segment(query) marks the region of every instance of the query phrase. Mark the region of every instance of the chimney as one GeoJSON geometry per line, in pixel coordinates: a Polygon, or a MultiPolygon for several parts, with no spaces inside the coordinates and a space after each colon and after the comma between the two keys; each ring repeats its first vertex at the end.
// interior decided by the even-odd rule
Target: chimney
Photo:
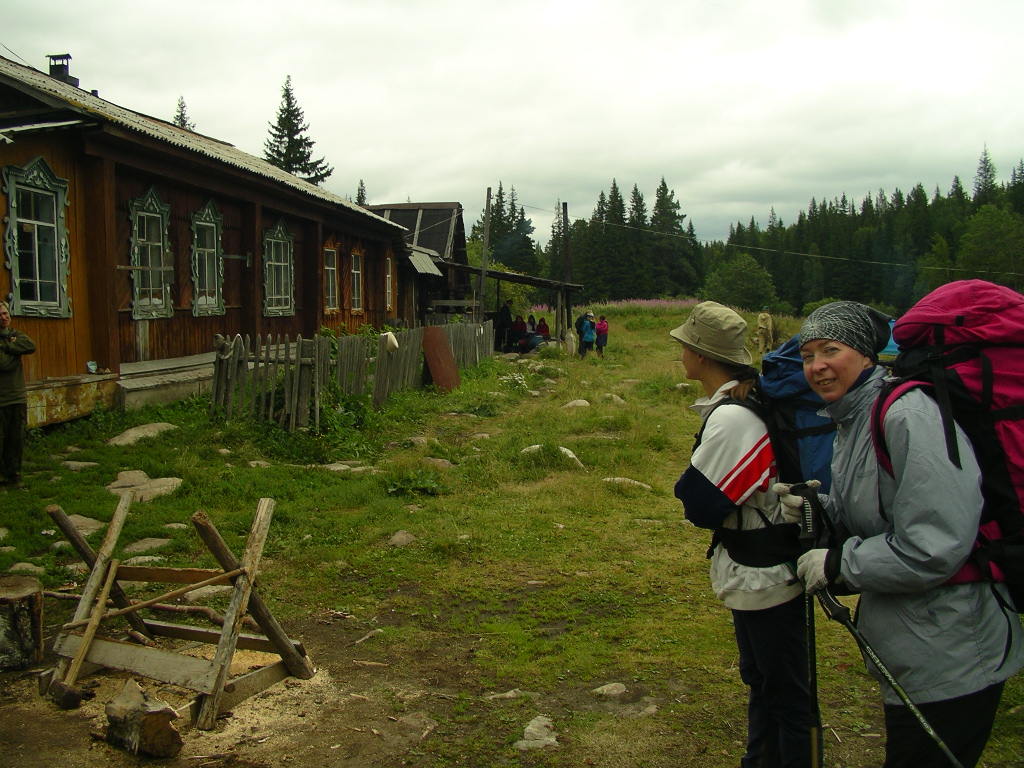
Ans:
{"type": "Polygon", "coordinates": [[[53,78],[76,87],[79,85],[79,79],[71,76],[69,73],[69,63],[72,57],[68,52],[63,54],[55,54],[47,55],[50,61],[49,70],[49,75],[53,78]]]}

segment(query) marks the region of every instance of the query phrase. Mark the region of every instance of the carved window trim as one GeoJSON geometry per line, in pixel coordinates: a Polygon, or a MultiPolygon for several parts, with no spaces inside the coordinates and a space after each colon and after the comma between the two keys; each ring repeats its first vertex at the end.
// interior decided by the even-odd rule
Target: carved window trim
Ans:
{"type": "Polygon", "coordinates": [[[37,156],[23,166],[5,166],[2,173],[3,190],[8,200],[8,214],[5,218],[4,250],[6,268],[10,271],[12,292],[7,295],[12,315],[39,317],[66,318],[71,316],[70,301],[67,294],[67,283],[69,271],[69,247],[64,209],[69,205],[67,180],[58,178],[42,156],[37,156]],[[35,279],[23,274],[24,268],[19,252],[19,234],[26,226],[32,229],[34,245],[38,246],[36,235],[39,226],[52,227],[54,235],[53,253],[48,256],[53,260],[54,299],[50,300],[40,299],[42,282],[50,283],[39,278],[38,263],[34,265],[35,279]],[[52,196],[55,220],[51,223],[19,218],[18,191],[29,191],[34,194],[52,196]],[[34,283],[36,298],[22,296],[23,288],[28,289],[34,283]]]}
{"type": "Polygon", "coordinates": [[[154,186],[150,186],[142,197],[129,200],[128,205],[131,225],[130,258],[132,285],[132,317],[137,320],[173,317],[174,312],[170,287],[174,280],[173,254],[169,246],[168,230],[170,215],[170,205],[162,202],[154,186]],[[154,233],[152,227],[155,222],[157,229],[154,233]],[[154,253],[160,254],[154,259],[154,253]]]}
{"type": "Polygon", "coordinates": [[[386,305],[386,309],[390,312],[394,311],[395,304],[394,299],[394,258],[389,254],[386,258],[386,279],[385,283],[386,305]]]}
{"type": "Polygon", "coordinates": [[[264,231],[263,247],[264,257],[264,290],[263,313],[266,317],[294,316],[295,312],[294,293],[294,236],[289,233],[282,218],[273,228],[264,231]]]}
{"type": "Polygon", "coordinates": [[[363,302],[364,290],[364,284],[363,277],[365,266],[363,256],[363,251],[360,247],[355,247],[350,254],[351,268],[350,305],[353,314],[362,314],[364,307],[363,302]]]}
{"type": "Polygon", "coordinates": [[[191,214],[192,238],[192,247],[191,270],[193,286],[193,317],[226,315],[223,293],[224,263],[222,244],[223,216],[218,213],[214,200],[211,198],[203,207],[191,214]],[[200,232],[208,232],[212,229],[213,234],[212,241],[213,247],[200,247],[200,232]]]}
{"type": "Polygon", "coordinates": [[[338,244],[332,236],[324,245],[324,270],[323,274],[324,294],[324,305],[325,313],[337,313],[341,310],[339,284],[339,263],[340,253],[338,244]]]}

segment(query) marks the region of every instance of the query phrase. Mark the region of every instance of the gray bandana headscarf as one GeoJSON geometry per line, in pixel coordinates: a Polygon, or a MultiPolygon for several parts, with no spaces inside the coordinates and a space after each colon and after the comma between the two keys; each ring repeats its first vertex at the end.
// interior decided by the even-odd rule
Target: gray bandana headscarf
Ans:
{"type": "Polygon", "coordinates": [[[801,344],[818,339],[828,339],[840,342],[873,359],[884,349],[890,338],[889,316],[867,305],[849,301],[839,301],[822,306],[815,310],[804,320],[799,333],[801,344]]]}

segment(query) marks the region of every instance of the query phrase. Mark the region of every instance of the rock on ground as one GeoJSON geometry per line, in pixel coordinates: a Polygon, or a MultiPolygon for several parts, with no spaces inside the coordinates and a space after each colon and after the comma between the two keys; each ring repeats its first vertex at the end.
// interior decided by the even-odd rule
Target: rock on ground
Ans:
{"type": "Polygon", "coordinates": [[[141,439],[158,435],[163,432],[168,430],[177,429],[176,425],[168,423],[154,423],[150,424],[142,425],[127,430],[121,434],[112,438],[107,441],[109,445],[122,446],[131,445],[141,439]]]}

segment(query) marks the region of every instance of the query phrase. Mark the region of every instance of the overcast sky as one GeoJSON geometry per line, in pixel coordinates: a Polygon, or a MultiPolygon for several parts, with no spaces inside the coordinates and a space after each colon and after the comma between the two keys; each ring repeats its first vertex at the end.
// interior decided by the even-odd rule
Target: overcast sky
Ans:
{"type": "Polygon", "coordinates": [[[445,0],[175,0],[2,0],[1,55],[46,71],[46,54],[69,52],[80,86],[129,109],[170,120],[180,94],[198,130],[259,156],[289,74],[316,149],[335,169],[325,188],[352,198],[362,178],[371,203],[456,200],[464,205],[467,229],[481,214],[487,187],[512,186],[546,244],[556,200],[567,201],[571,217],[589,218],[599,194],[616,179],[626,198],[636,183],[650,206],[663,175],[702,240],[726,238],[730,223],[752,218],[766,226],[772,207],[787,225],[811,202],[847,194],[858,202],[868,193],[922,185],[947,193],[956,174],[970,192],[980,154],[986,144],[1003,182],[1024,155],[1023,45],[1024,3],[1019,0],[445,0]]]}

